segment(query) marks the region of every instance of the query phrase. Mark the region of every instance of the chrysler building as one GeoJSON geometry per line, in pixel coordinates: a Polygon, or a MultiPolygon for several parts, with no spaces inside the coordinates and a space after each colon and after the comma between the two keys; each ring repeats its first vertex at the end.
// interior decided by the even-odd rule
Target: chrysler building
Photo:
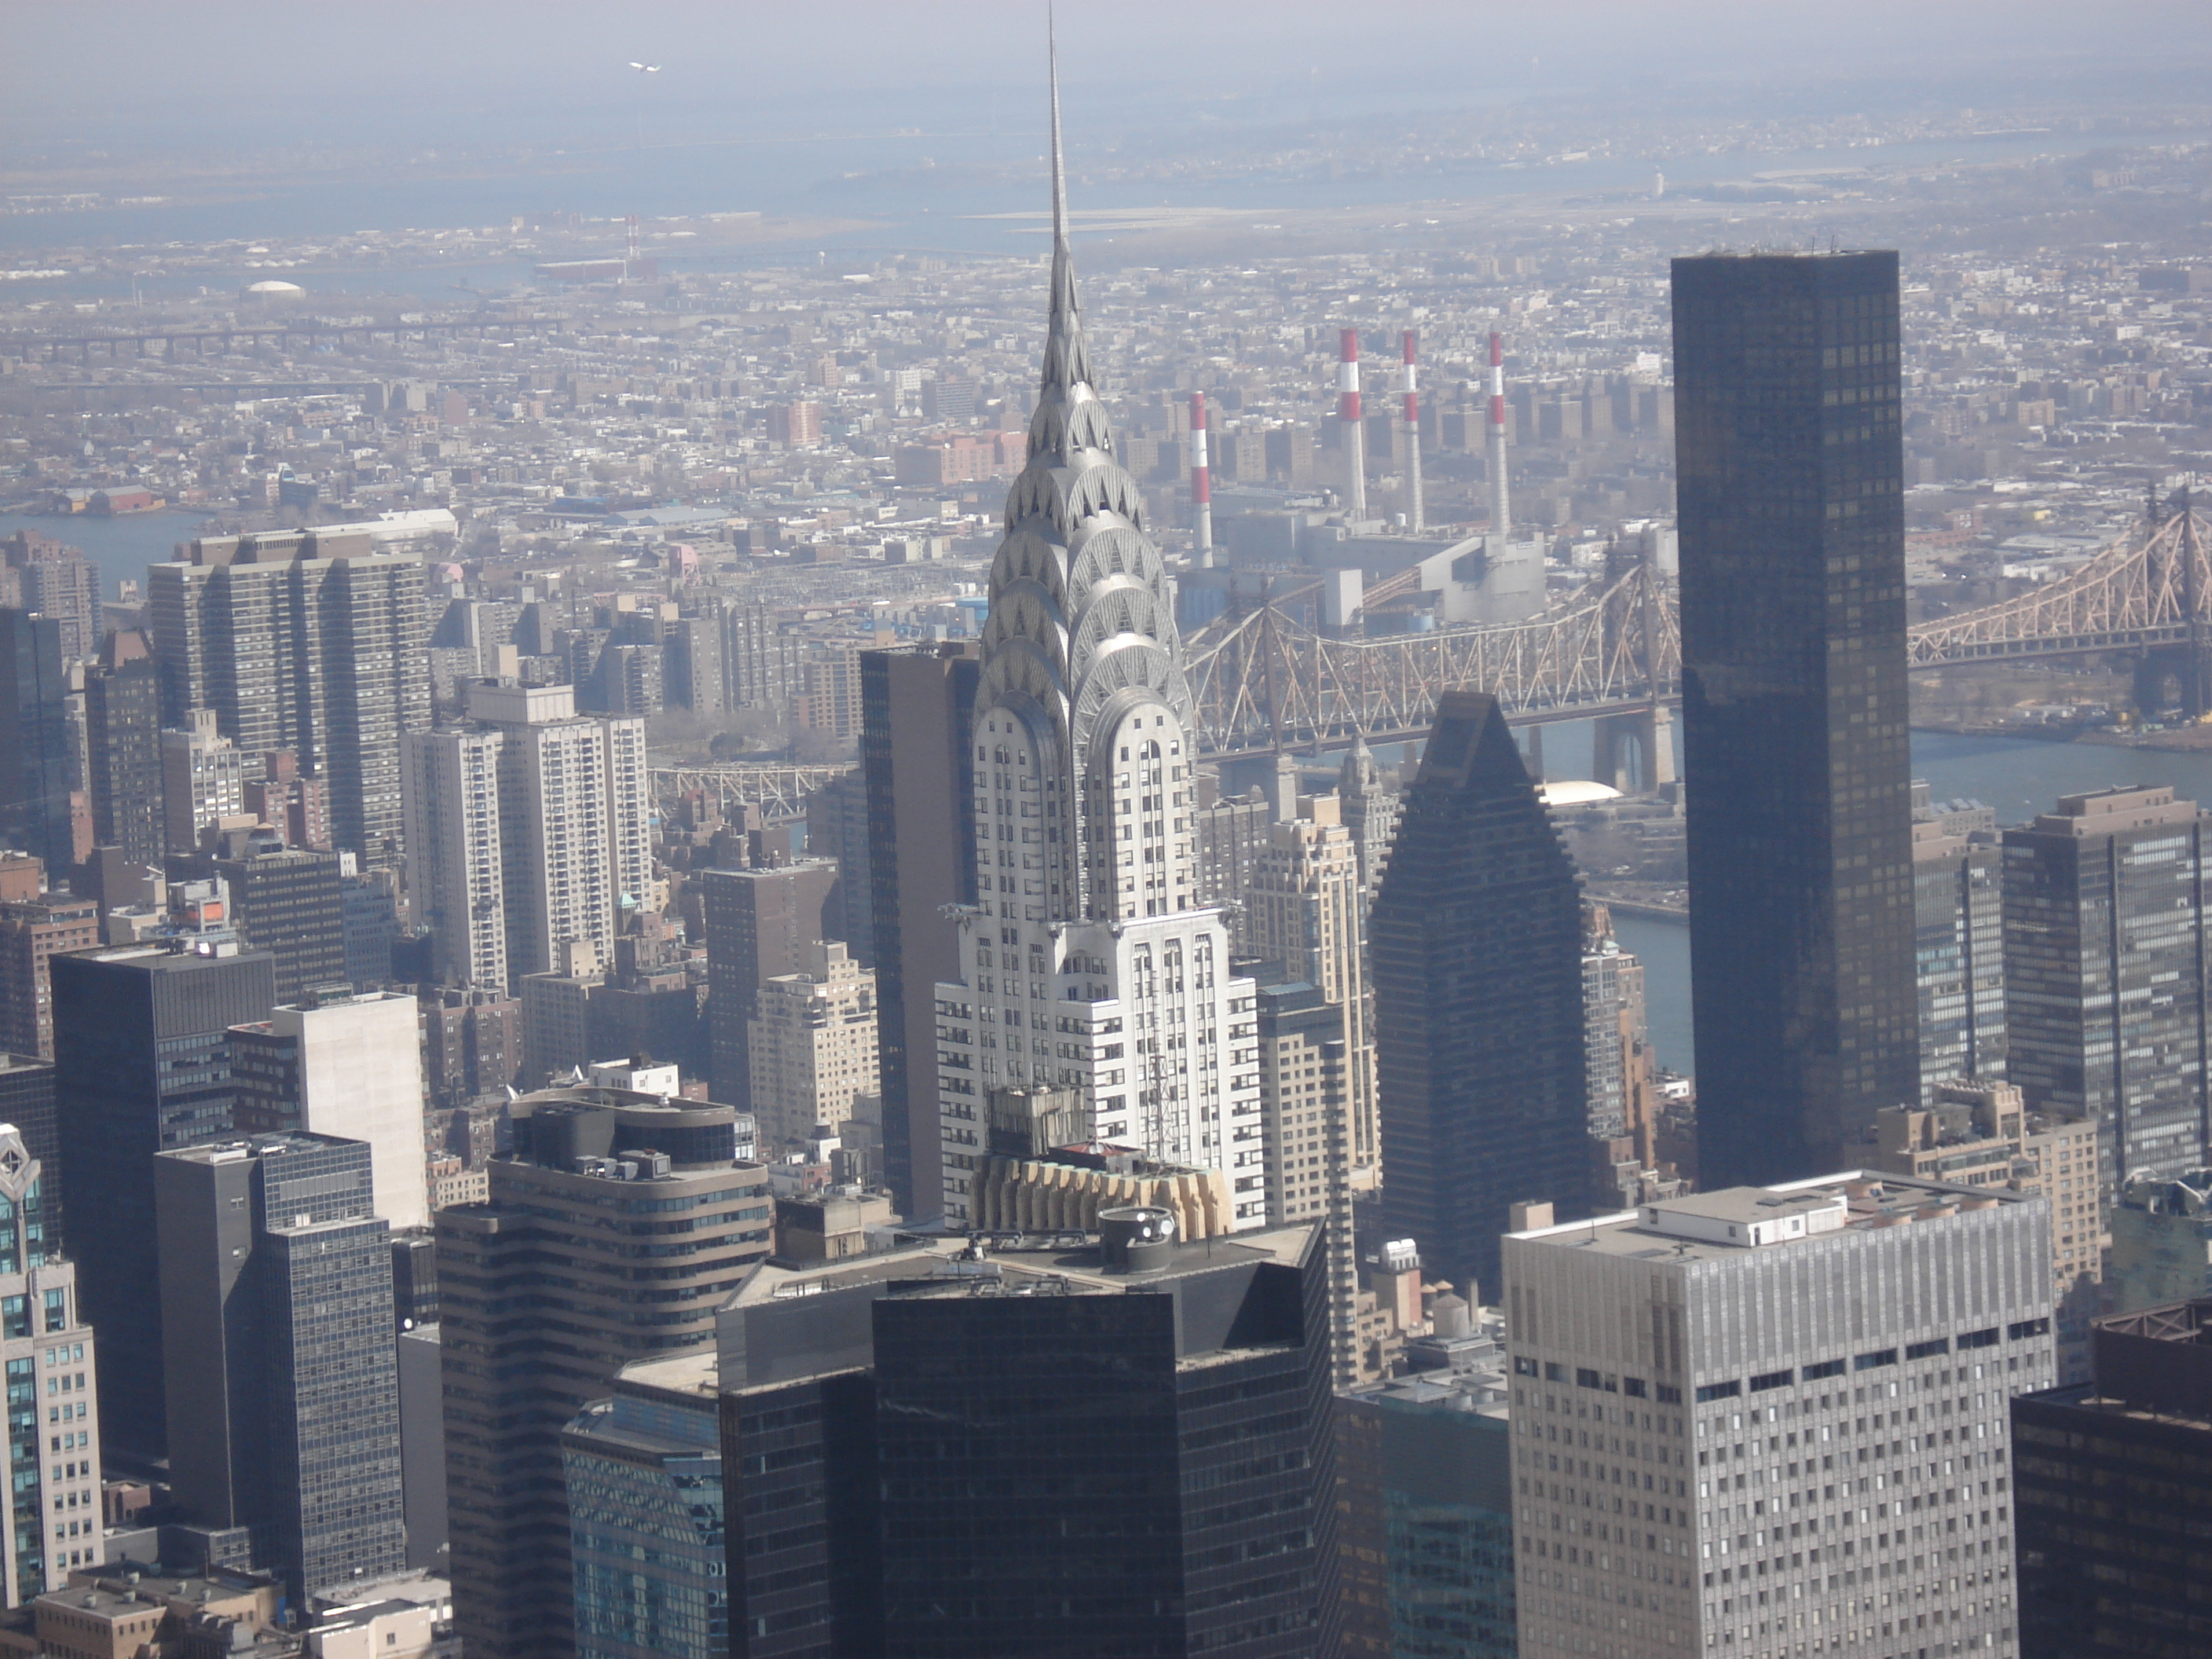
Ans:
{"type": "Polygon", "coordinates": [[[994,1097],[1050,1113],[1061,1140],[1115,1143],[1164,1164],[1221,1171],[1231,1211],[1216,1223],[1228,1231],[1266,1223],[1265,1164],[1253,981],[1230,975],[1229,935],[1218,908],[1199,905],[1194,884],[1192,709],[1168,574],[1146,527],[1139,485],[1115,460],[1109,418],[1092,382],[1069,250],[1056,68],[1051,93],[1053,234],[1048,337],[1025,466],[1011,488],[994,566],[972,732],[978,891],[960,914],[962,981],[937,986],[945,1224],[971,1224],[974,1175],[990,1152],[994,1097]]]}

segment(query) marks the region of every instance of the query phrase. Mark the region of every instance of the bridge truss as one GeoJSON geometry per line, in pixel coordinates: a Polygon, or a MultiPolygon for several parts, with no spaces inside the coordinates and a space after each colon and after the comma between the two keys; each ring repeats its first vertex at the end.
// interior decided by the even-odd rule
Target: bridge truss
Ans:
{"type": "Polygon", "coordinates": [[[2208,527],[2203,516],[2183,506],[2148,516],[2069,574],[2011,600],[1916,626],[1909,633],[1908,665],[1917,669],[1973,661],[2203,643],[2205,605],[2212,599],[2212,564],[2208,564],[2208,527]]]}
{"type": "Polygon", "coordinates": [[[1224,759],[1368,739],[1395,740],[1425,733],[1441,691],[1462,688],[1492,692],[1517,724],[1579,719],[1647,708],[1679,695],[1680,628],[1669,583],[1646,564],[1593,585],[1536,617],[1517,624],[1443,629],[1368,641],[1328,637],[1273,605],[1216,619],[1188,641],[1186,657],[1196,706],[1200,752],[1224,759]]]}

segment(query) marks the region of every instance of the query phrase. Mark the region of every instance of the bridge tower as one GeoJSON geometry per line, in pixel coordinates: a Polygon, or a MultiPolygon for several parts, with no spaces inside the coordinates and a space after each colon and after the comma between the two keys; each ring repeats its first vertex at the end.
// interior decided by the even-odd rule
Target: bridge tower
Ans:
{"type": "Polygon", "coordinates": [[[2179,520],[2177,532],[2167,541],[2166,576],[2172,590],[2179,592],[2188,634],[2185,641],[2144,647],[2137,659],[2134,676],[2134,697],[2138,710],[2149,716],[2167,707],[2179,706],[2185,718],[2194,721],[2212,712],[2212,660],[2209,662],[2198,549],[2191,488],[2185,483],[2164,502],[2159,501],[2155,482],[2148,486],[2146,505],[2146,538],[2154,538],[2166,526],[2179,520]],[[2166,689],[2170,682],[2176,690],[2170,702],[2166,689]]]}

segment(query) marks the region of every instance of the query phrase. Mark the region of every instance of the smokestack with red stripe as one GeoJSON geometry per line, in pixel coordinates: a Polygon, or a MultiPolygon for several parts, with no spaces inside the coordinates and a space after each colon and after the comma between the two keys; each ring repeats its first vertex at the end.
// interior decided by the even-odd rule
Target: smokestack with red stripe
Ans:
{"type": "Polygon", "coordinates": [[[1347,516],[1354,520],[1366,517],[1364,430],[1359,380],[1359,345],[1357,328],[1341,329],[1339,372],[1340,438],[1346,475],[1346,499],[1347,516]]]}
{"type": "Polygon", "coordinates": [[[1425,527],[1416,362],[1417,333],[1408,329],[1402,333],[1403,362],[1403,413],[1410,530],[1419,534],[1425,527]]]}
{"type": "Polygon", "coordinates": [[[1203,391],[1193,391],[1189,399],[1191,496],[1194,511],[1197,562],[1200,568],[1210,568],[1213,566],[1211,514],[1210,477],[1206,410],[1203,391]]]}
{"type": "Polygon", "coordinates": [[[1510,531],[1510,505],[1506,474],[1506,430],[1501,334],[1494,331],[1490,335],[1490,407],[1487,441],[1487,465],[1491,494],[1490,533],[1503,539],[1510,531]]]}

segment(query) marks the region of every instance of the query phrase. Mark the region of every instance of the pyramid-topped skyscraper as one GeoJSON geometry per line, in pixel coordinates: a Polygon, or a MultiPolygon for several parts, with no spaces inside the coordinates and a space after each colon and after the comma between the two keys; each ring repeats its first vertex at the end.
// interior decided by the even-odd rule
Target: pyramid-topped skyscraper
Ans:
{"type": "Polygon", "coordinates": [[[1146,528],[1139,486],[1113,458],[1110,422],[1092,380],[1069,245],[1056,69],[1051,96],[1052,252],[1048,334],[1025,467],[1012,486],[993,571],[973,732],[978,892],[961,917],[963,981],[939,986],[946,1224],[985,1224],[981,1185],[993,1149],[1018,1157],[1075,1142],[1113,1142],[1164,1163],[1219,1172],[1203,1189],[1215,1230],[1261,1225],[1266,1214],[1251,982],[1229,977],[1229,938],[1218,911],[1195,900],[1191,704],[1166,569],[1146,528]]]}

